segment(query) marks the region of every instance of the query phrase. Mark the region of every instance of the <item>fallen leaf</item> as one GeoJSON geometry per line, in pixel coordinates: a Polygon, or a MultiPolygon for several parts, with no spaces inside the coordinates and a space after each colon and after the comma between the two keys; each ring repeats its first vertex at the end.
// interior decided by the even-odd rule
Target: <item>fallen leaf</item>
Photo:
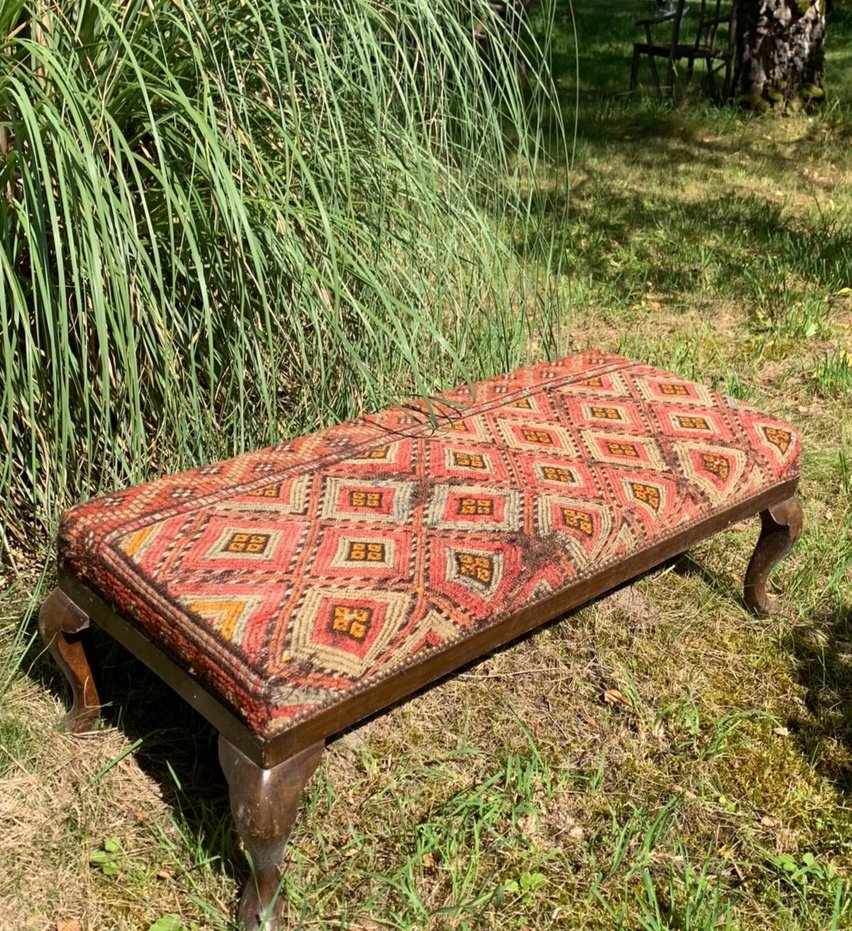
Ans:
{"type": "Polygon", "coordinates": [[[622,692],[616,688],[609,688],[604,691],[603,695],[603,699],[607,704],[614,705],[619,704],[628,705],[628,701],[622,692]]]}

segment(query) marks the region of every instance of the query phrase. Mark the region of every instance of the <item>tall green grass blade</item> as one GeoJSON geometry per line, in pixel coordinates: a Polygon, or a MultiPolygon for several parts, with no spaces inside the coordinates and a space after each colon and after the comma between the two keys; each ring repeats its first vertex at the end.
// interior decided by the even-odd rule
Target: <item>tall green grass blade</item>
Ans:
{"type": "MultiPolygon", "coordinates": [[[[534,233],[542,195],[533,180],[561,130],[545,45],[497,17],[488,3],[355,0],[243,4],[233,0],[173,5],[162,0],[90,0],[61,8],[36,0],[4,4],[0,24],[0,140],[3,349],[0,436],[9,453],[2,466],[4,553],[48,531],[62,507],[99,489],[264,444],[414,393],[427,397],[446,385],[501,369],[559,344],[551,283],[528,271],[518,242],[534,233]],[[518,61],[524,60],[533,88],[521,82],[518,61]]],[[[553,261],[535,264],[551,279],[560,270],[552,241],[553,261]]]]}

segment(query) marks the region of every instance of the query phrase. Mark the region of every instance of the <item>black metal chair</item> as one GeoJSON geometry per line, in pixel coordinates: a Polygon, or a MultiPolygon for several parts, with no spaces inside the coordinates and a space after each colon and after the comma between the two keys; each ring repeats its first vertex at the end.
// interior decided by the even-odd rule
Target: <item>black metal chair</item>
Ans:
{"type": "Polygon", "coordinates": [[[701,0],[688,6],[686,0],[676,0],[673,6],[656,17],[637,21],[636,26],[644,28],[646,41],[634,44],[630,84],[630,90],[636,89],[641,58],[647,55],[656,91],[662,96],[664,91],[672,94],[678,72],[677,63],[686,60],[686,82],[691,81],[696,61],[704,61],[707,69],[706,82],[713,87],[717,72],[723,71],[722,92],[723,100],[729,97],[735,23],[734,18],[734,4],[727,10],[723,10],[723,0],[701,0]],[[671,24],[668,42],[654,40],[654,30],[664,24],[671,24]],[[666,60],[666,83],[662,84],[656,61],[657,57],[666,60]],[[694,39],[683,42],[683,34],[694,24],[694,39]]]}

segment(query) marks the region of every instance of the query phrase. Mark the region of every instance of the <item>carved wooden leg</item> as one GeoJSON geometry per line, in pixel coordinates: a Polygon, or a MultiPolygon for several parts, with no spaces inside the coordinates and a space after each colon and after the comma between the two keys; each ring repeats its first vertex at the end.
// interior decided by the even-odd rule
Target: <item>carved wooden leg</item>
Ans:
{"type": "Polygon", "coordinates": [[[40,633],[51,654],[70,684],[73,696],[72,706],[63,719],[64,724],[72,733],[81,733],[91,730],[99,715],[101,704],[85,647],[86,632],[90,625],[90,619],[59,589],[55,589],[41,606],[38,622],[40,633]]]}
{"type": "Polygon", "coordinates": [[[281,928],[285,901],[280,892],[280,861],[298,812],[301,791],[316,768],[324,748],[323,742],[314,745],[271,769],[263,770],[221,735],[219,741],[219,759],[229,785],[231,810],[239,833],[245,845],[251,862],[252,874],[243,891],[239,908],[239,918],[246,931],[281,928]]]}
{"type": "Polygon", "coordinates": [[[766,585],[769,574],[788,552],[799,538],[802,528],[802,510],[795,496],[791,498],[761,513],[762,529],[745,576],[744,599],[748,608],[756,614],[763,615],[770,613],[772,605],[766,591],[766,585]]]}

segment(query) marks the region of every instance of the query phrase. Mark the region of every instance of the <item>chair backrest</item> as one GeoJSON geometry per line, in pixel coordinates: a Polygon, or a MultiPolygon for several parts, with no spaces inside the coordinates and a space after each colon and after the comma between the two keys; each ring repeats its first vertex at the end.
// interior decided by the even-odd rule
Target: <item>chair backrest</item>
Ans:
{"type": "Polygon", "coordinates": [[[661,11],[659,16],[638,21],[635,25],[644,27],[649,45],[655,44],[651,31],[667,23],[671,23],[671,36],[669,46],[673,54],[683,56],[685,49],[692,47],[697,57],[706,52],[715,55],[720,28],[724,31],[726,44],[730,44],[734,6],[734,0],[695,0],[676,0],[666,9],[661,11]]]}
{"type": "Polygon", "coordinates": [[[695,38],[695,50],[706,50],[713,54],[716,50],[717,38],[720,27],[725,27],[729,32],[733,11],[733,2],[729,8],[722,0],[700,0],[695,38]]]}
{"type": "Polygon", "coordinates": [[[672,19],[672,27],[671,46],[673,49],[680,43],[680,33],[683,17],[686,11],[686,0],[678,0],[674,10],[674,15],[672,19]]]}

